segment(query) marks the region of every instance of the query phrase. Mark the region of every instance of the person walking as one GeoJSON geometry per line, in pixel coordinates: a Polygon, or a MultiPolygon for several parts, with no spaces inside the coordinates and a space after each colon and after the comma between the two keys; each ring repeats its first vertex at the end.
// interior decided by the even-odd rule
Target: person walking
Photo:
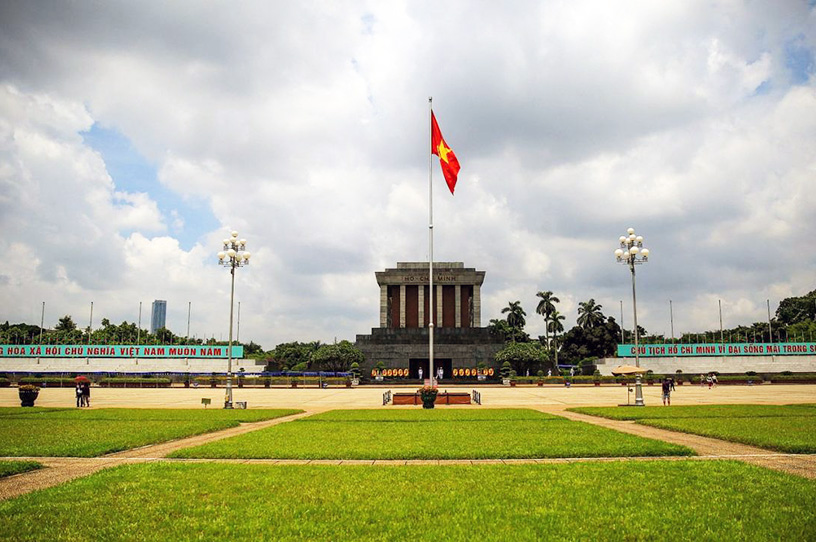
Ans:
{"type": "Polygon", "coordinates": [[[84,407],[90,407],[90,382],[82,382],[82,402],[84,407]]]}
{"type": "Polygon", "coordinates": [[[83,401],[82,386],[80,382],[76,382],[75,388],[76,402],[76,407],[80,408],[81,407],[83,406],[83,401]]]}
{"type": "Polygon", "coordinates": [[[665,378],[662,383],[662,398],[664,406],[670,406],[671,402],[670,399],[671,387],[671,383],[669,379],[665,378]]]}
{"type": "Polygon", "coordinates": [[[423,369],[424,368],[420,367],[418,369],[418,377],[421,382],[423,379],[423,369]]]}

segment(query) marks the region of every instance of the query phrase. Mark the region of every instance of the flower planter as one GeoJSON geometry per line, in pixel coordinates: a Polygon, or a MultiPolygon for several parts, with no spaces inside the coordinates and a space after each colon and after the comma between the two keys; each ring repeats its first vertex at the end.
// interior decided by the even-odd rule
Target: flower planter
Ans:
{"type": "Polygon", "coordinates": [[[435,401],[436,397],[435,396],[431,398],[427,398],[423,397],[422,400],[423,405],[423,409],[433,409],[435,405],[435,401]]]}
{"type": "Polygon", "coordinates": [[[516,387],[517,383],[514,381],[510,381],[510,386],[512,387],[516,387]]]}
{"type": "Polygon", "coordinates": [[[543,381],[538,381],[537,384],[537,386],[542,387],[543,385],[543,381]]]}
{"type": "Polygon", "coordinates": [[[36,390],[19,390],[19,397],[21,401],[21,407],[33,407],[35,402],[38,397],[39,392],[36,390]]]}
{"type": "Polygon", "coordinates": [[[599,381],[595,381],[597,382],[594,382],[594,384],[596,387],[600,386],[600,382],[599,381]]]}
{"type": "Polygon", "coordinates": [[[297,382],[292,382],[291,384],[291,388],[297,388],[298,386],[297,382]]]}

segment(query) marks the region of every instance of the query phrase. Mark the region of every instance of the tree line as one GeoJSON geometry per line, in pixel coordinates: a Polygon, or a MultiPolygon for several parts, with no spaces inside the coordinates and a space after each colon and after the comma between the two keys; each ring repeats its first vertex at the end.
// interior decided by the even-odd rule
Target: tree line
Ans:
{"type": "MultiPolygon", "coordinates": [[[[500,311],[506,317],[491,320],[488,327],[491,333],[504,338],[508,345],[496,356],[499,363],[508,361],[517,374],[523,375],[530,371],[558,370],[558,365],[591,365],[596,358],[615,356],[618,343],[634,343],[634,331],[622,329],[613,317],[604,315],[601,305],[591,298],[578,304],[576,325],[566,332],[563,323],[565,317],[558,309],[560,299],[551,291],[539,291],[536,295],[539,299],[535,312],[543,318],[545,323],[545,334],[533,340],[525,330],[527,314],[519,301],[512,301],[500,311]]],[[[787,298],[781,301],[773,318],[768,322],[759,322],[727,329],[682,334],[673,340],[662,335],[648,333],[642,326],[638,326],[639,343],[647,344],[664,343],[737,342],[759,343],[764,342],[811,342],[816,331],[816,289],[803,296],[787,298]]]]}

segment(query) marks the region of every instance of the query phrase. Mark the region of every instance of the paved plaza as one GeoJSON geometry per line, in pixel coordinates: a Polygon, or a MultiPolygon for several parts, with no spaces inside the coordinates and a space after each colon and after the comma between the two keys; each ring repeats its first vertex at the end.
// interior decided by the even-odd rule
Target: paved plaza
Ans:
{"type": "MultiPolygon", "coordinates": [[[[477,390],[481,393],[482,405],[444,408],[546,407],[554,409],[578,406],[612,406],[634,401],[634,392],[627,394],[627,387],[619,385],[596,386],[529,386],[510,387],[500,386],[471,387],[459,386],[446,386],[443,380],[440,390],[465,391],[477,390]]],[[[391,406],[383,407],[382,398],[385,391],[410,392],[416,390],[417,386],[363,386],[355,388],[269,388],[234,388],[234,401],[247,401],[249,408],[294,408],[308,410],[318,410],[352,408],[417,408],[413,407],[391,406]]],[[[735,385],[720,385],[712,388],[690,385],[678,386],[672,396],[672,405],[735,404],[775,404],[816,403],[816,386],[764,384],[755,386],[735,385]]],[[[139,408],[202,408],[202,397],[211,399],[211,409],[223,405],[225,390],[221,388],[110,388],[92,387],[91,404],[93,408],[114,407],[139,408]]],[[[74,388],[41,388],[36,405],[44,407],[75,407],[74,388]]],[[[0,407],[20,406],[17,388],[0,388],[0,407]]],[[[661,387],[643,385],[645,405],[661,405],[661,387]]]]}

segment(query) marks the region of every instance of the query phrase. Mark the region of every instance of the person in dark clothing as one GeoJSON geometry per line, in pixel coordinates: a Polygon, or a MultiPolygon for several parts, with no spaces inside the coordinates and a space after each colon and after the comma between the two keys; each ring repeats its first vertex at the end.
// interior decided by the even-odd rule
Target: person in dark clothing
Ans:
{"type": "Polygon", "coordinates": [[[75,388],[76,402],[76,406],[78,407],[82,407],[83,405],[83,399],[82,392],[83,394],[82,386],[80,382],[77,382],[75,388]]]}
{"type": "Polygon", "coordinates": [[[85,407],[90,407],[90,382],[82,382],[82,402],[85,407]]]}
{"type": "Polygon", "coordinates": [[[664,406],[670,406],[670,399],[671,385],[670,380],[667,378],[662,381],[662,397],[664,406]]]}

